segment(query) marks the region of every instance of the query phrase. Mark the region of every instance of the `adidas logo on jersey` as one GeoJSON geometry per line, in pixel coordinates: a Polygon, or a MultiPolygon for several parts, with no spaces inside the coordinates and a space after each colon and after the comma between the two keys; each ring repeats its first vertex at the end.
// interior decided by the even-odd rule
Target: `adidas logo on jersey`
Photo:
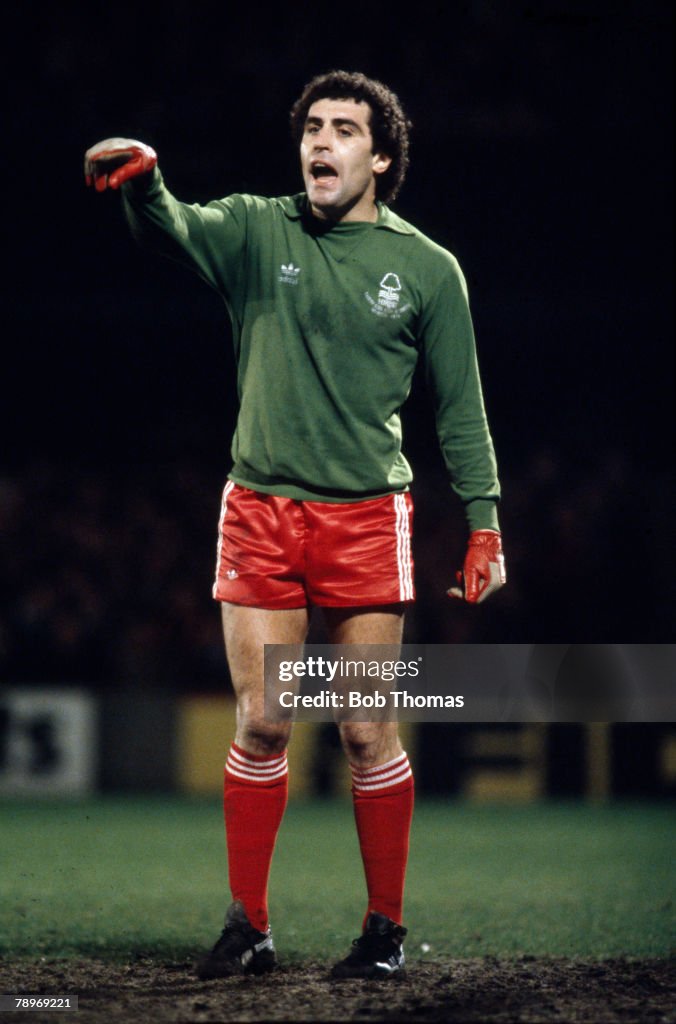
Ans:
{"type": "Polygon", "coordinates": [[[301,267],[295,267],[292,261],[288,265],[282,264],[280,268],[280,275],[279,280],[284,283],[295,285],[298,283],[298,277],[301,271],[301,267]]]}

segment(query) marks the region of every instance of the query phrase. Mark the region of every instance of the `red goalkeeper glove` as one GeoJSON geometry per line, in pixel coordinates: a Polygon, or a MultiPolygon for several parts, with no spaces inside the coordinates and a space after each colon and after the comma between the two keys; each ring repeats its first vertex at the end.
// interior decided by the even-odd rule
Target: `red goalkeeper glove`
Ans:
{"type": "Polygon", "coordinates": [[[157,153],[149,146],[136,140],[120,138],[109,138],[98,143],[86,151],[84,165],[85,179],[88,186],[93,184],[97,191],[102,192],[108,187],[116,189],[124,182],[151,171],[157,163],[157,153]]]}
{"type": "Polygon", "coordinates": [[[461,586],[452,588],[447,591],[449,596],[465,600],[469,603],[479,603],[506,583],[506,576],[504,556],[502,552],[501,534],[495,530],[486,529],[472,531],[469,540],[463,570],[456,573],[457,582],[461,586]]]}

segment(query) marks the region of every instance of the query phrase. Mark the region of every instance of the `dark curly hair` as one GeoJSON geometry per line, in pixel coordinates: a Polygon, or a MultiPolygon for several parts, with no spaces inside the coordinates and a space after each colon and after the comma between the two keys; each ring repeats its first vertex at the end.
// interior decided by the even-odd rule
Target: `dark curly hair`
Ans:
{"type": "Polygon", "coordinates": [[[318,99],[353,100],[367,103],[371,109],[370,128],[373,141],[373,151],[389,156],[392,162],[386,171],[376,177],[376,197],[388,204],[396,198],[403,183],[409,163],[409,131],[412,126],[405,114],[398,98],[386,85],[359,72],[335,70],[317,76],[308,83],[290,111],[290,120],[292,135],[296,143],[300,144],[304,131],[308,110],[318,99]]]}

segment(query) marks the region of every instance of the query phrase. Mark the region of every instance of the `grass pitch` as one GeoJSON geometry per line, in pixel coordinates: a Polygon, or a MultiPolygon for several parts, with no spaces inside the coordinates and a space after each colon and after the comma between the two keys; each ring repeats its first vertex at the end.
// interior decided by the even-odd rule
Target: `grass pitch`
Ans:
{"type": "MultiPolygon", "coordinates": [[[[674,952],[676,931],[674,858],[676,823],[672,805],[622,805],[546,804],[514,807],[418,801],[414,822],[405,915],[408,960],[493,956],[665,957],[674,952]]],[[[93,956],[113,961],[145,956],[183,959],[212,944],[220,930],[228,897],[221,811],[218,801],[142,797],[101,799],[74,804],[0,803],[0,954],[7,958],[93,956]]],[[[270,886],[270,903],[277,948],[288,963],[308,958],[331,960],[343,954],[360,928],[366,895],[350,803],[336,800],[291,803],[280,832],[270,886]]]]}

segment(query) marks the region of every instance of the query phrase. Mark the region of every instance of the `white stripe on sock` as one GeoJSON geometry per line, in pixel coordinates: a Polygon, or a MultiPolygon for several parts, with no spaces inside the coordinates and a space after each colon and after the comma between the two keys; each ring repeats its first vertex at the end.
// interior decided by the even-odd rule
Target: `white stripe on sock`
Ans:
{"type": "Polygon", "coordinates": [[[226,770],[229,775],[255,782],[266,782],[281,778],[288,774],[288,770],[286,764],[276,772],[265,775],[261,773],[253,773],[246,771],[241,771],[236,768],[228,761],[226,764],[226,770]]]}
{"type": "Polygon", "coordinates": [[[384,765],[362,771],[352,768],[352,779],[355,790],[362,792],[384,789],[397,785],[412,776],[412,771],[406,753],[384,765]]]}
{"type": "Polygon", "coordinates": [[[240,754],[231,747],[226,762],[226,771],[234,776],[256,782],[265,782],[281,778],[288,772],[288,765],[286,752],[275,758],[263,761],[255,761],[240,754]]]}
{"type": "Polygon", "coordinates": [[[275,758],[267,759],[264,761],[256,760],[248,758],[232,748],[229,751],[228,757],[236,761],[241,767],[245,766],[255,771],[261,771],[281,765],[287,758],[286,751],[275,758]]]}
{"type": "Polygon", "coordinates": [[[403,772],[399,773],[388,781],[384,783],[376,783],[367,785],[354,781],[354,787],[357,792],[363,792],[377,790],[385,790],[399,784],[413,775],[409,765],[403,772]]]}
{"type": "Polygon", "coordinates": [[[380,765],[377,765],[370,768],[363,769],[356,766],[351,766],[353,775],[367,776],[387,770],[401,763],[402,765],[407,759],[407,755],[405,751],[402,754],[393,759],[380,765]]]}

